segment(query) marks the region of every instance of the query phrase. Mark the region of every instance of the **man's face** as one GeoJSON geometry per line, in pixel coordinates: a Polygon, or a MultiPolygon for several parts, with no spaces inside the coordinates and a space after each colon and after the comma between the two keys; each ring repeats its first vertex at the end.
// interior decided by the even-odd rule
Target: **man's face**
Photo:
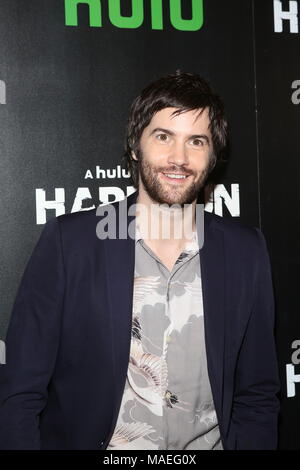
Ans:
{"type": "MultiPolygon", "coordinates": [[[[157,112],[153,117],[149,125],[144,129],[140,141],[139,164],[139,191],[145,190],[153,201],[161,204],[166,203],[170,205],[175,204],[190,204],[195,200],[200,189],[204,184],[208,174],[210,160],[213,149],[211,133],[209,129],[209,120],[207,108],[199,115],[199,109],[185,112],[175,116],[170,116],[175,109],[170,107],[157,112]]],[[[137,158],[133,153],[133,158],[137,158]]]]}

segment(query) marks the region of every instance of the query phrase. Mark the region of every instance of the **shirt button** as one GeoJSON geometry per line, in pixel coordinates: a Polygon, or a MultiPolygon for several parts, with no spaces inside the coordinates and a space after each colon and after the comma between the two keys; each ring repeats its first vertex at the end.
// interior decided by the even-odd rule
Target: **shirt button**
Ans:
{"type": "Polygon", "coordinates": [[[172,340],[171,336],[167,336],[166,338],[166,342],[168,343],[172,341],[172,340]]]}

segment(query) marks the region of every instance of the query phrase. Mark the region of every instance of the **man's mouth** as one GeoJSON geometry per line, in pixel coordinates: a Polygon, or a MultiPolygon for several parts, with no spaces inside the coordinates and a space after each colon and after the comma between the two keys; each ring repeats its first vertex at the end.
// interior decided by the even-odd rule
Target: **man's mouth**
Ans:
{"type": "Polygon", "coordinates": [[[190,175],[179,173],[175,173],[169,172],[171,173],[163,172],[162,171],[163,176],[168,180],[170,181],[171,180],[175,182],[177,182],[186,180],[189,176],[190,175]]]}

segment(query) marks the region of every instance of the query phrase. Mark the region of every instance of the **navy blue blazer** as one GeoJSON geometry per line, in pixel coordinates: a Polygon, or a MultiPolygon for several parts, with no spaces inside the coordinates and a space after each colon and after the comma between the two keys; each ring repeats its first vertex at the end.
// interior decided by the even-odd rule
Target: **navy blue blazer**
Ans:
{"type": "MultiPolygon", "coordinates": [[[[130,349],[134,268],[134,242],[133,238],[100,240],[96,235],[96,228],[99,218],[95,209],[51,218],[45,225],[24,272],[14,304],[6,337],[6,364],[0,367],[0,449],[105,449],[114,431],[126,378],[130,349]]],[[[204,244],[200,251],[208,371],[224,449],[275,449],[277,445],[277,430],[279,381],[273,332],[274,322],[274,303],[270,264],[265,239],[261,231],[204,211],[204,244]]],[[[135,203],[137,192],[127,198],[128,204],[135,203]]],[[[114,203],[117,211],[120,203],[114,203]]],[[[127,224],[134,218],[129,216],[127,224]]]]}

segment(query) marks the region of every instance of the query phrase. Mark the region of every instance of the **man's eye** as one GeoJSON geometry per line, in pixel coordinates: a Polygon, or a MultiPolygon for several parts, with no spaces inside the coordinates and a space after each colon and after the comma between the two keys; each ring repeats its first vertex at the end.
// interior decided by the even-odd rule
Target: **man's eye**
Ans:
{"type": "Polygon", "coordinates": [[[193,142],[196,146],[202,146],[203,145],[203,141],[200,139],[194,139],[193,142]]]}
{"type": "Polygon", "coordinates": [[[166,141],[168,137],[168,136],[167,134],[158,134],[157,137],[159,140],[166,141]]]}

